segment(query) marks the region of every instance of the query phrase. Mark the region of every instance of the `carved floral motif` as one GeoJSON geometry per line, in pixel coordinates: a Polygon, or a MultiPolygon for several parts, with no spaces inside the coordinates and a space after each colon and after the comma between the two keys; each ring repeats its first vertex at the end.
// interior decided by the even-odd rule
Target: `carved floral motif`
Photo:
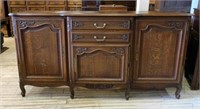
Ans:
{"type": "Polygon", "coordinates": [[[85,88],[86,87],[92,89],[109,89],[113,87],[113,85],[111,84],[86,84],[85,88]]]}
{"type": "Polygon", "coordinates": [[[87,51],[87,48],[77,48],[76,51],[78,54],[81,54],[87,51]]]}
{"type": "Polygon", "coordinates": [[[80,27],[84,25],[82,22],[73,21],[72,24],[73,28],[76,28],[80,27]]]}
{"type": "Polygon", "coordinates": [[[28,20],[24,21],[19,21],[19,24],[20,28],[25,28],[26,27],[33,26],[35,23],[36,22],[31,20],[28,20]]]}
{"type": "Polygon", "coordinates": [[[178,29],[182,29],[184,25],[184,22],[182,21],[169,21],[168,24],[168,26],[178,28],[178,29]]]}
{"type": "Polygon", "coordinates": [[[127,41],[128,41],[128,36],[129,35],[125,34],[121,36],[122,40],[127,41]]]}
{"type": "Polygon", "coordinates": [[[72,40],[74,41],[79,39],[82,38],[78,35],[74,34],[72,36],[72,40]]]}
{"type": "Polygon", "coordinates": [[[125,52],[126,51],[122,48],[113,48],[112,51],[118,54],[124,54],[125,52]]]}
{"type": "Polygon", "coordinates": [[[130,23],[126,21],[120,24],[120,25],[122,28],[129,29],[130,25],[130,23]]]}

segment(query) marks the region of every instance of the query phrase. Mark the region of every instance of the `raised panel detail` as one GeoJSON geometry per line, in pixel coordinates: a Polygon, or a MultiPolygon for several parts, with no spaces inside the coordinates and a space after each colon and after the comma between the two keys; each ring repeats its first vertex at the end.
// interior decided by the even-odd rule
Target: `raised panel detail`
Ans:
{"type": "Polygon", "coordinates": [[[58,61],[59,57],[58,52],[59,54],[58,42],[56,42],[60,40],[59,31],[58,29],[54,29],[50,27],[52,26],[46,25],[35,28],[27,29],[22,33],[24,51],[26,60],[26,67],[28,72],[27,76],[36,75],[43,75],[56,76],[60,75],[59,63],[58,61]],[[55,51],[54,55],[50,52],[54,52],[55,51]]]}
{"type": "MultiPolygon", "coordinates": [[[[62,56],[65,54],[62,54],[64,50],[63,49],[65,45],[64,44],[62,40],[64,40],[64,36],[62,32],[64,28],[57,27],[56,28],[54,24],[48,23],[43,24],[39,25],[33,25],[38,23],[36,22],[38,21],[28,20],[20,21],[19,21],[21,37],[21,41],[22,45],[21,49],[23,53],[23,58],[24,62],[23,67],[24,65],[25,78],[29,79],[33,78],[37,78],[38,80],[42,78],[46,80],[40,80],[42,81],[58,79],[61,80],[66,80],[65,67],[67,66],[64,66],[66,62],[65,61],[65,57],[67,56],[62,56]]],[[[65,21],[58,21],[58,24],[63,24],[61,23],[65,21]]]]}
{"type": "Polygon", "coordinates": [[[183,42],[183,31],[184,23],[181,21],[154,21],[154,23],[150,23],[149,19],[148,21],[143,20],[142,20],[137,21],[137,28],[138,26],[137,35],[138,35],[135,49],[134,50],[136,54],[135,55],[135,64],[136,66],[134,72],[134,82],[139,83],[143,81],[148,81],[151,83],[155,83],[159,81],[161,81],[164,83],[172,82],[175,83],[179,81],[180,71],[181,73],[180,66],[180,53],[182,52],[181,48],[183,48],[181,46],[183,42]]]}
{"type": "Polygon", "coordinates": [[[74,56],[75,60],[74,65],[75,70],[74,71],[76,75],[76,81],[100,81],[109,82],[107,81],[124,82],[125,80],[125,75],[127,72],[127,58],[128,48],[127,46],[121,47],[108,47],[110,46],[104,47],[95,47],[92,46],[88,47],[74,47],[74,56]]]}
{"type": "Polygon", "coordinates": [[[178,48],[181,40],[181,31],[168,28],[165,28],[157,26],[153,27],[149,27],[149,29],[141,31],[140,44],[140,64],[138,77],[141,78],[174,78],[174,80],[177,73],[177,65],[178,63],[176,61],[177,56],[177,52],[176,51],[181,49],[178,48]]]}

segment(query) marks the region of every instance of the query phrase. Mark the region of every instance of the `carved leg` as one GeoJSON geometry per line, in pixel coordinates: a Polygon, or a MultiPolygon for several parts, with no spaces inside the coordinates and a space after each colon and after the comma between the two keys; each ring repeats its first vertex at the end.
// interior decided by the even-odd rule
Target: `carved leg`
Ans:
{"type": "Polygon", "coordinates": [[[74,87],[70,87],[70,95],[71,99],[74,99],[74,87]]]}
{"type": "Polygon", "coordinates": [[[22,97],[26,97],[25,96],[26,91],[24,86],[26,86],[24,84],[20,82],[20,86],[21,92],[22,97]]]}
{"type": "Polygon", "coordinates": [[[178,86],[175,93],[175,97],[178,99],[180,99],[180,93],[182,88],[180,87],[182,86],[178,86]]]}
{"type": "Polygon", "coordinates": [[[130,95],[129,97],[130,88],[130,84],[127,84],[126,91],[125,92],[125,96],[126,100],[129,100],[130,95]]]}

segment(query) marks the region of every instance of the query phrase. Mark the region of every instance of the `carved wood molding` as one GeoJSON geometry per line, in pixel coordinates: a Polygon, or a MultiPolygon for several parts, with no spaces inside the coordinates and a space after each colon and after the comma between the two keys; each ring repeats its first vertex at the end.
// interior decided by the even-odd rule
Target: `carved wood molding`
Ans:
{"type": "Polygon", "coordinates": [[[72,36],[72,40],[74,41],[80,39],[82,37],[80,35],[74,34],[72,36]]]}
{"type": "Polygon", "coordinates": [[[73,21],[72,23],[72,27],[75,28],[76,28],[80,27],[84,25],[82,22],[73,21]]]}
{"type": "Polygon", "coordinates": [[[86,52],[88,49],[89,48],[77,48],[76,50],[77,54],[81,54],[86,52]]]}
{"type": "Polygon", "coordinates": [[[178,29],[182,29],[184,25],[184,22],[182,21],[168,21],[167,25],[170,27],[173,27],[178,29]]]}
{"type": "Polygon", "coordinates": [[[142,31],[149,32],[152,28],[155,29],[162,29],[160,30],[165,29],[172,29],[173,28],[178,29],[182,29],[184,26],[184,22],[179,22],[179,23],[175,21],[173,22],[169,21],[167,24],[167,25],[153,24],[149,24],[144,28],[140,30],[142,31]]]}
{"type": "Polygon", "coordinates": [[[111,50],[115,53],[120,54],[124,54],[125,52],[124,48],[114,48],[111,50]]]}
{"type": "Polygon", "coordinates": [[[112,84],[86,84],[85,87],[91,89],[108,89],[113,88],[114,85],[112,84]]]}
{"type": "Polygon", "coordinates": [[[24,21],[19,21],[19,27],[21,28],[30,27],[28,26],[33,26],[35,23],[35,21],[31,20],[22,20],[24,21]]]}
{"type": "Polygon", "coordinates": [[[129,35],[125,34],[121,36],[122,40],[127,41],[128,41],[128,36],[129,35]]]}
{"type": "Polygon", "coordinates": [[[122,28],[129,29],[130,27],[130,22],[126,21],[122,23],[118,26],[121,26],[122,28]]]}

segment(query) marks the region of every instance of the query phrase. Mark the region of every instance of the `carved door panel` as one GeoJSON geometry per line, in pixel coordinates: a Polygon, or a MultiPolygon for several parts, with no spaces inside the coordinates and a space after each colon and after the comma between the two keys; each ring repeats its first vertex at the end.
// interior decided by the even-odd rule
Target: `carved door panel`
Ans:
{"type": "Polygon", "coordinates": [[[74,81],[77,83],[85,83],[89,82],[96,83],[102,82],[104,83],[108,83],[112,82],[112,84],[117,83],[125,83],[127,79],[127,75],[128,53],[128,46],[126,45],[105,45],[107,46],[95,45],[94,46],[90,45],[92,46],[74,46],[73,49],[73,54],[74,58],[73,62],[74,74],[74,81]]]}
{"type": "Polygon", "coordinates": [[[177,19],[173,18],[173,20],[169,19],[138,19],[136,22],[136,37],[137,35],[134,52],[135,50],[135,67],[133,77],[133,82],[136,83],[144,83],[144,81],[149,81],[145,83],[158,83],[176,83],[180,82],[180,80],[182,73],[183,58],[185,41],[185,36],[184,38],[185,31],[184,31],[186,23],[183,19],[177,19]]]}
{"type": "Polygon", "coordinates": [[[25,19],[19,20],[17,21],[17,25],[19,28],[18,32],[19,30],[18,43],[18,50],[19,54],[20,54],[18,58],[20,59],[19,63],[19,67],[20,77],[22,77],[28,81],[55,81],[59,82],[63,81],[67,81],[66,61],[65,46],[64,19],[58,18],[51,18],[53,19],[48,18],[48,20],[40,18],[33,18],[31,19],[25,19]]]}

